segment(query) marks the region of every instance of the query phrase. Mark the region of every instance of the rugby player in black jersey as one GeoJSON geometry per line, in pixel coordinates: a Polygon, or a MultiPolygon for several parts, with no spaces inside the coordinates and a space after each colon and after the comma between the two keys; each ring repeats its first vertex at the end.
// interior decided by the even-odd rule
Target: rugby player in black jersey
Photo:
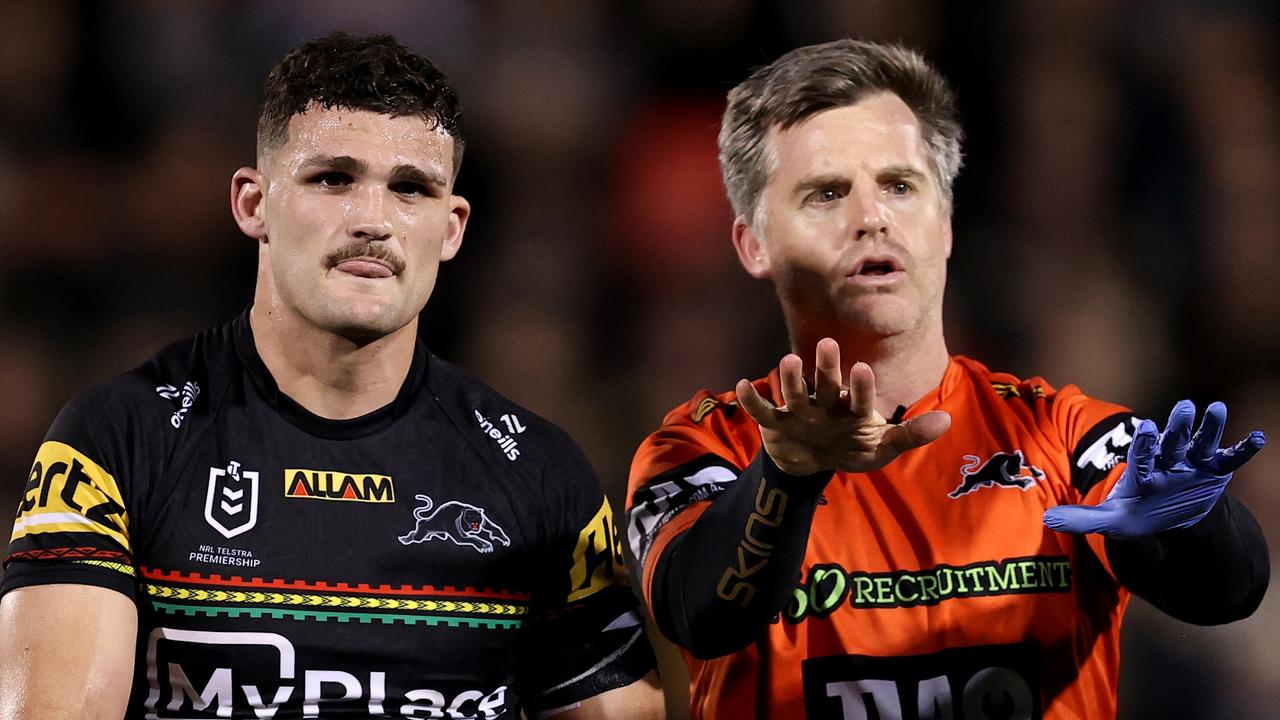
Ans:
{"type": "Polygon", "coordinates": [[[81,393],[61,412],[36,456],[18,512],[0,599],[0,718],[85,718],[520,717],[661,717],[662,699],[644,629],[626,582],[610,509],[584,456],[561,431],[426,350],[417,339],[418,316],[431,294],[439,264],[457,254],[471,208],[453,189],[463,149],[457,98],[440,71],[387,36],[353,37],[338,33],[295,49],[268,75],[258,128],[257,167],[237,170],[231,184],[231,205],[240,230],[257,241],[259,263],[253,307],[230,323],[167,347],[142,366],[81,393]]]}

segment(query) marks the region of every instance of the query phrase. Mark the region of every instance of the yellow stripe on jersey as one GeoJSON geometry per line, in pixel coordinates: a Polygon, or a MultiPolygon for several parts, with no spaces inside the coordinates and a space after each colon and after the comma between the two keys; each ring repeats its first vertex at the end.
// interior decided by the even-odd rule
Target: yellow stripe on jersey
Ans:
{"type": "Polygon", "coordinates": [[[573,602],[589,596],[611,585],[624,583],[626,578],[623,564],[622,549],[609,503],[605,497],[599,510],[580,532],[574,555],[570,574],[571,580],[568,601],[573,602]]]}
{"type": "Polygon", "coordinates": [[[73,563],[107,568],[121,573],[131,577],[136,577],[136,570],[131,566],[126,564],[101,560],[85,559],[83,560],[74,560],[73,563]]]}
{"type": "Polygon", "coordinates": [[[127,514],[119,486],[115,478],[97,463],[68,444],[56,441],[46,441],[41,446],[31,469],[13,528],[11,543],[29,535],[52,533],[90,533],[110,538],[125,550],[130,551],[127,514]]]}

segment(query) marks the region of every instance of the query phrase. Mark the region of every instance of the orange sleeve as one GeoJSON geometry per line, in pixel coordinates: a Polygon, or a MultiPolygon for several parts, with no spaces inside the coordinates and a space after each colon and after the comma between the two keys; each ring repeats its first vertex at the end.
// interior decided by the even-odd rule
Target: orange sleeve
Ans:
{"type": "Polygon", "coordinates": [[[761,444],[756,424],[733,401],[733,392],[716,396],[704,391],[667,414],[662,426],[642,443],[634,456],[629,477],[625,511],[628,557],[635,586],[641,590],[646,605],[652,609],[650,591],[656,561],[675,538],[689,529],[710,504],[711,499],[733,482],[759,451],[761,444]]]}
{"type": "MultiPolygon", "coordinates": [[[[1084,394],[1075,385],[1068,385],[1054,395],[1051,404],[1051,421],[1066,450],[1069,459],[1073,503],[1095,505],[1104,501],[1124,471],[1128,449],[1140,419],[1124,406],[1092,398],[1084,394]]],[[[1099,534],[1089,534],[1084,537],[1097,558],[1114,577],[1105,549],[1105,539],[1099,534]]]]}

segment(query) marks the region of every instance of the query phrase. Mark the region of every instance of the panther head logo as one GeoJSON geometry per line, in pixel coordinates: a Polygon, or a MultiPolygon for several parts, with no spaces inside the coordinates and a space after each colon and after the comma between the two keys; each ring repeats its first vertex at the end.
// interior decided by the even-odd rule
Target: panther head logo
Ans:
{"type": "Polygon", "coordinates": [[[402,544],[409,545],[438,539],[452,541],[455,545],[470,547],[483,554],[493,553],[495,542],[510,547],[510,539],[501,527],[489,518],[485,510],[476,506],[458,501],[445,502],[433,511],[434,503],[429,496],[419,494],[415,497],[425,504],[413,511],[416,523],[413,530],[398,538],[402,544]]]}

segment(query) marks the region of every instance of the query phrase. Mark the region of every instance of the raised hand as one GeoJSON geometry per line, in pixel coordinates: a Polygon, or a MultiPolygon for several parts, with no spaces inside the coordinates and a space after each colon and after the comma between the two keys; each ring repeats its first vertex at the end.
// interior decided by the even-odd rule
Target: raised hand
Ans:
{"type": "Polygon", "coordinates": [[[748,380],[738,381],[736,392],[740,405],[759,425],[765,449],[776,465],[788,474],[802,476],[825,470],[866,472],[883,467],[905,451],[927,444],[942,435],[950,427],[950,416],[946,412],[932,411],[898,424],[890,424],[874,407],[876,395],[874,375],[869,365],[859,362],[851,367],[846,380],[841,371],[839,345],[834,339],[826,338],[818,343],[816,350],[814,393],[810,395],[806,387],[801,357],[790,353],[779,362],[780,383],[784,404],[778,408],[760,395],[748,380]]]}
{"type": "Polygon", "coordinates": [[[1207,515],[1223,492],[1233,473],[1251,459],[1267,443],[1264,434],[1256,430],[1230,448],[1219,448],[1227,414],[1225,405],[1217,401],[1207,408],[1198,431],[1192,437],[1191,430],[1196,411],[1193,402],[1184,399],[1175,405],[1163,435],[1152,420],[1142,420],[1128,451],[1127,467],[1106,499],[1098,506],[1062,505],[1044,512],[1044,523],[1053,530],[1074,533],[1099,533],[1120,538],[1133,538],[1172,529],[1189,527],[1207,515]]]}

